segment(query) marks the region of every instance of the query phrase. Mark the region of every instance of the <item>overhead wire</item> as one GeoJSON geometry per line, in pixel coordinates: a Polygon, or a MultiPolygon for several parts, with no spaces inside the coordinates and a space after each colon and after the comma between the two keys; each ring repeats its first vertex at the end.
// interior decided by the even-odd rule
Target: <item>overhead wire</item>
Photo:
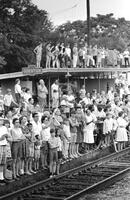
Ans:
{"type": "Polygon", "coordinates": [[[51,13],[50,12],[51,16],[58,15],[62,13],[66,12],[75,8],[78,6],[80,0],[78,0],[77,3],[76,3],[72,6],[58,11],[51,13]]]}

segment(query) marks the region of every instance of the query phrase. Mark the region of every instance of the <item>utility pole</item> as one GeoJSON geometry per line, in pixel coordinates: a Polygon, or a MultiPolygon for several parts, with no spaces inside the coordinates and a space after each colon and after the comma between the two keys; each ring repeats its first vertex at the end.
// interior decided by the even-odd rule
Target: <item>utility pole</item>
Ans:
{"type": "Polygon", "coordinates": [[[90,44],[90,0],[86,0],[86,4],[87,18],[87,43],[89,47],[90,44]]]}

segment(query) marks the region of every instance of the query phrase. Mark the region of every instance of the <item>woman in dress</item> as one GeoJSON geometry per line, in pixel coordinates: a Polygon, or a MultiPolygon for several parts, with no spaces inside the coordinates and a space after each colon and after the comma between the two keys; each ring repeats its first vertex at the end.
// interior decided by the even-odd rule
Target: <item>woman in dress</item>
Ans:
{"type": "Polygon", "coordinates": [[[24,171],[24,165],[25,167],[25,173],[29,175],[31,175],[31,174],[28,169],[28,165],[29,153],[29,147],[28,134],[27,119],[27,117],[23,116],[19,118],[20,126],[20,127],[25,138],[25,140],[23,140],[22,145],[23,157],[21,161],[21,172],[23,175],[24,171]]]}
{"type": "Polygon", "coordinates": [[[127,132],[126,127],[128,124],[128,123],[124,118],[124,114],[123,112],[119,112],[119,113],[118,117],[119,116],[117,120],[117,126],[116,139],[117,143],[118,141],[117,146],[117,150],[119,151],[123,149],[125,145],[125,144],[128,140],[127,132]]]}
{"type": "Polygon", "coordinates": [[[92,112],[88,109],[86,112],[84,123],[84,127],[83,131],[84,135],[84,139],[83,142],[84,142],[86,147],[85,148],[86,150],[90,150],[94,143],[94,128],[95,126],[93,116],[91,113],[92,112]]]}

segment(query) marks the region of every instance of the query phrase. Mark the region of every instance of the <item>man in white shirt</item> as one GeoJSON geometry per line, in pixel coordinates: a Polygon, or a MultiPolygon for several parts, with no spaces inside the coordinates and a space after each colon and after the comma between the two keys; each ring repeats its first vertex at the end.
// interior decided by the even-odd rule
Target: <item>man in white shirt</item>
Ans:
{"type": "Polygon", "coordinates": [[[33,113],[32,116],[33,119],[31,123],[32,123],[33,128],[34,136],[37,135],[39,135],[39,137],[42,129],[42,126],[40,121],[39,118],[39,114],[37,113],[33,113]]]}
{"type": "Polygon", "coordinates": [[[15,89],[15,94],[16,102],[19,104],[21,100],[21,96],[22,92],[20,83],[20,79],[16,79],[15,82],[15,86],[14,91],[15,89]]]}
{"type": "Polygon", "coordinates": [[[71,51],[69,43],[65,49],[67,55],[71,60],[71,51]]]}
{"type": "Polygon", "coordinates": [[[51,88],[52,104],[52,108],[57,108],[59,105],[59,83],[57,79],[52,85],[51,88]]]}
{"type": "Polygon", "coordinates": [[[67,98],[68,102],[68,106],[71,108],[74,108],[75,99],[74,95],[73,95],[71,90],[69,90],[68,93],[67,98]]]}

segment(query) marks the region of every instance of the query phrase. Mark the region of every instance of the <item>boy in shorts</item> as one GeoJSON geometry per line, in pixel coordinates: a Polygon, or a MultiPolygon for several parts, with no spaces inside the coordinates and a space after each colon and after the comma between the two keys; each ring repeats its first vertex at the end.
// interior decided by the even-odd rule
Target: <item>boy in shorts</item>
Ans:
{"type": "Polygon", "coordinates": [[[56,165],[58,161],[58,152],[57,150],[59,146],[58,142],[58,138],[55,137],[55,131],[56,130],[52,129],[50,131],[51,136],[49,140],[48,139],[49,147],[49,164],[50,174],[50,178],[54,176],[56,172],[56,165]]]}

